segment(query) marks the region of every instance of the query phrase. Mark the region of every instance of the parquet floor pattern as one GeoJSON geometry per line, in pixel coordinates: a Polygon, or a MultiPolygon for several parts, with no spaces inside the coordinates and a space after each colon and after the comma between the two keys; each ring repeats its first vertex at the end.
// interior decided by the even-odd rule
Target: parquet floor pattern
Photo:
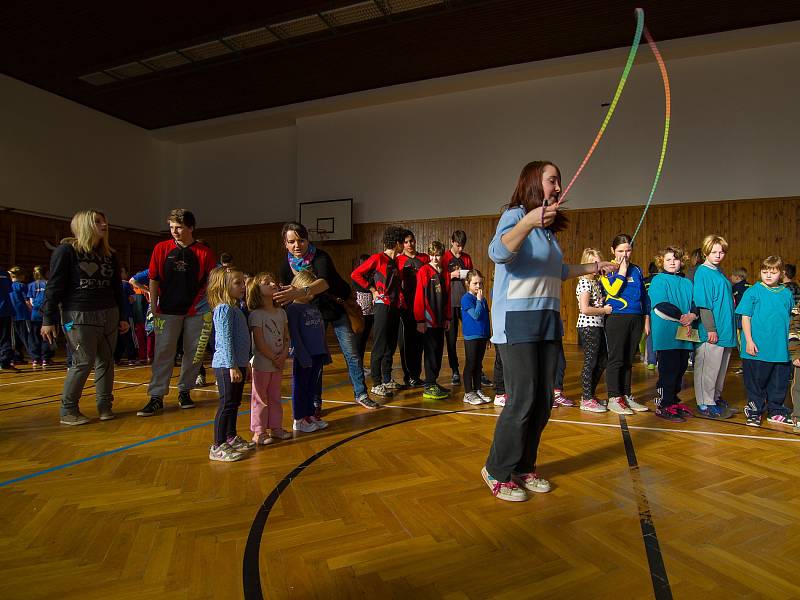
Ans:
{"type": "MultiPolygon", "coordinates": [[[[458,395],[446,402],[423,401],[419,393],[403,392],[387,402],[393,407],[370,413],[354,405],[340,355],[325,376],[328,430],[263,448],[239,464],[214,463],[206,459],[217,396],[213,385],[194,392],[198,409],[178,411],[173,389],[163,415],[146,419],[134,416],[145,400],[148,366],[116,369],[116,420],[73,428],[58,425],[57,413],[64,368],[0,374],[0,598],[242,598],[242,558],[255,513],[278,482],[304,460],[337,441],[382,424],[399,423],[351,440],[311,464],[282,492],[267,521],[259,553],[261,584],[267,598],[648,598],[654,595],[639,520],[640,499],[634,489],[617,416],[557,408],[544,435],[539,464],[555,488],[524,503],[503,503],[493,498],[478,474],[491,441],[498,408],[465,406],[458,395]],[[60,465],[97,456],[65,468],[60,465]],[[405,418],[436,415],[401,423],[405,418]]],[[[789,429],[745,428],[741,415],[725,423],[697,419],[677,426],[643,413],[627,420],[674,598],[800,598],[800,531],[795,525],[800,515],[799,437],[789,429]]],[[[567,394],[577,399],[581,353],[574,346],[568,350],[567,394]]],[[[640,398],[652,395],[656,376],[637,365],[634,378],[640,398]]],[[[725,395],[735,404],[743,404],[741,377],[730,374],[725,395]]],[[[86,415],[96,418],[91,388],[81,402],[86,415]]],[[[239,416],[240,434],[249,430],[249,415],[239,416]]],[[[285,427],[290,424],[291,408],[285,404],[285,427]]],[[[494,352],[488,352],[485,365],[490,372],[494,352]]],[[[282,394],[289,396],[287,374],[282,394]]]]}

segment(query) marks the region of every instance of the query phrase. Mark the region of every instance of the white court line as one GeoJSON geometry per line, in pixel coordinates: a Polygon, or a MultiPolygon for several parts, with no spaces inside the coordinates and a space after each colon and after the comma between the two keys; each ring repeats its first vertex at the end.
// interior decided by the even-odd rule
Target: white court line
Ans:
{"type": "MultiPolygon", "coordinates": [[[[629,425],[628,429],[665,432],[670,433],[717,436],[760,440],[761,441],[783,441],[795,443],[800,443],[800,436],[791,438],[728,433],[699,430],[687,430],[629,425]]],[[[452,410],[402,406],[386,404],[382,404],[382,407],[406,410],[422,411],[492,417],[498,417],[498,413],[491,413],[487,411],[474,412],[472,411],[456,412],[452,410]]],[[[621,429],[620,424],[598,423],[560,419],[550,419],[549,422],[553,422],[589,426],[613,428],[621,429]]],[[[346,404],[358,404],[354,402],[327,400],[323,400],[323,404],[327,403],[346,404]]]]}
{"type": "MultiPolygon", "coordinates": [[[[118,380],[114,379],[114,383],[129,385],[149,385],[149,381],[139,382],[134,382],[118,380]]],[[[195,392],[194,391],[210,393],[218,393],[218,390],[214,389],[205,389],[196,387],[189,391],[195,392]]],[[[172,389],[180,389],[176,386],[170,385],[169,388],[172,389]]]]}
{"type": "MultiPolygon", "coordinates": [[[[56,377],[44,378],[39,378],[31,380],[19,381],[8,383],[4,383],[0,384],[0,388],[1,387],[24,384],[36,383],[44,381],[48,381],[62,379],[66,377],[67,371],[64,371],[64,374],[56,377]]],[[[151,365],[139,365],[141,366],[125,367],[116,367],[114,371],[128,371],[143,368],[147,368],[151,365]]],[[[42,371],[43,375],[47,371],[42,371]]]]}

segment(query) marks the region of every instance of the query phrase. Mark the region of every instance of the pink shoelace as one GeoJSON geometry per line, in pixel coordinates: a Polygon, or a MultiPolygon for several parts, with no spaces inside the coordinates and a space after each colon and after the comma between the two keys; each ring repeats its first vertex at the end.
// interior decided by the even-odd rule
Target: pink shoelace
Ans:
{"type": "Polygon", "coordinates": [[[494,485],[492,489],[495,497],[499,494],[502,488],[515,489],[519,487],[517,484],[512,481],[506,482],[501,482],[497,481],[494,485]]]}

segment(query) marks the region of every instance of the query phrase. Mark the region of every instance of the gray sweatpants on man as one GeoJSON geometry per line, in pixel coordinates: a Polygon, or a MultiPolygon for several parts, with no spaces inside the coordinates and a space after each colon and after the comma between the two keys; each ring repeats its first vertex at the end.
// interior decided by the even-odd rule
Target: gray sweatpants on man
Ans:
{"type": "Polygon", "coordinates": [[[723,389],[728,366],[733,348],[723,347],[706,342],[696,346],[694,359],[693,374],[696,401],[698,405],[716,405],[723,389]]]}
{"type": "Polygon", "coordinates": [[[65,379],[62,398],[61,415],[77,414],[82,393],[90,373],[94,367],[96,401],[98,411],[111,408],[113,400],[114,368],[114,360],[113,355],[117,340],[119,323],[119,308],[113,308],[91,311],[63,311],[62,318],[66,332],[67,341],[72,349],[72,362],[65,379]]]}
{"type": "MultiPolygon", "coordinates": [[[[148,395],[163,398],[169,392],[169,384],[173,369],[178,339],[183,331],[183,357],[178,385],[179,392],[187,392],[195,387],[195,383],[202,361],[202,353],[198,353],[198,344],[205,327],[206,342],[211,330],[212,313],[191,316],[158,314],[154,315],[155,348],[148,395]]],[[[203,344],[203,354],[205,350],[205,344],[203,344]]]]}

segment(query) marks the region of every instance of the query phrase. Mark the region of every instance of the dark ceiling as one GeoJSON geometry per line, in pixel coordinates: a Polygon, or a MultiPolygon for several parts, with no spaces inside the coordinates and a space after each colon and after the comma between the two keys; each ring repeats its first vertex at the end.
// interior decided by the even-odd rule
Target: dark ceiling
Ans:
{"type": "Polygon", "coordinates": [[[569,2],[518,0],[449,0],[394,14],[386,7],[424,3],[419,0],[374,0],[383,17],[278,41],[274,43],[102,85],[91,85],[78,77],[260,27],[358,4],[363,0],[273,0],[250,3],[222,2],[38,2],[7,0],[0,7],[0,72],[147,129],[152,129],[397,84],[532,61],[629,46],[635,26],[634,6],[644,7],[647,26],[658,41],[783,22],[800,20],[800,0],[753,0],[665,1],[586,0],[569,2]]]}

